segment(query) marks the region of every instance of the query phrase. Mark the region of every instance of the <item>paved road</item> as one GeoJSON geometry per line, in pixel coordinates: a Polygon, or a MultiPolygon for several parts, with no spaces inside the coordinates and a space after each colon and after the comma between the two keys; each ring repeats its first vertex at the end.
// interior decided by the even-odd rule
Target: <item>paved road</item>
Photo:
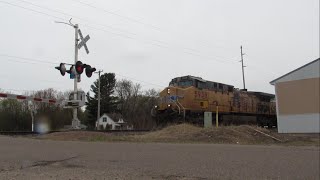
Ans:
{"type": "Polygon", "coordinates": [[[290,147],[268,146],[224,145],[202,144],[172,144],[150,143],[115,143],[93,142],[78,142],[56,141],[40,140],[0,136],[0,179],[230,179],[319,179],[319,148],[315,147],[290,147]]]}

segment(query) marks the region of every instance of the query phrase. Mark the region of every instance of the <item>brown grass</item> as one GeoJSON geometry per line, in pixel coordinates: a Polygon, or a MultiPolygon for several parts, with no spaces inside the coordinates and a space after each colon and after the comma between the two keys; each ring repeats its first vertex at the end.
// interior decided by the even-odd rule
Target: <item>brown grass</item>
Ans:
{"type": "Polygon", "coordinates": [[[253,126],[244,125],[238,126],[225,126],[209,128],[203,128],[187,124],[181,124],[177,125],[172,125],[163,129],[141,134],[112,133],[93,132],[83,131],[74,131],[53,133],[40,136],[41,139],[63,140],[76,141],[115,141],[138,142],[161,142],[184,143],[208,143],[231,144],[262,144],[295,145],[302,145],[319,146],[320,143],[319,134],[280,134],[274,131],[270,131],[270,130],[253,126]],[[281,140],[280,142],[258,132],[254,130],[255,129],[281,140]]]}

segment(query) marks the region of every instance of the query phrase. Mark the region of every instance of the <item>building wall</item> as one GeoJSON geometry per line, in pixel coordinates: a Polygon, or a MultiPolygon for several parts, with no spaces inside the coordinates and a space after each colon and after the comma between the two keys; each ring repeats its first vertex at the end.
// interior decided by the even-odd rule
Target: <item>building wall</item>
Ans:
{"type": "Polygon", "coordinates": [[[283,133],[290,133],[315,132],[320,133],[319,127],[320,101],[319,91],[320,93],[319,84],[320,80],[318,76],[318,78],[314,78],[297,80],[293,80],[285,82],[280,82],[276,83],[277,108],[278,124],[278,132],[283,133]]]}
{"type": "Polygon", "coordinates": [[[105,115],[101,116],[99,120],[97,125],[97,129],[100,130],[99,127],[100,129],[100,125],[102,125],[105,130],[107,124],[110,125],[112,125],[112,130],[114,130],[116,125],[116,121],[115,123],[114,120],[113,120],[108,116],[104,114],[105,115]],[[107,118],[107,121],[105,122],[103,122],[103,118],[107,118]]]}
{"type": "Polygon", "coordinates": [[[319,117],[320,119],[319,113],[314,113],[312,114],[306,114],[286,115],[282,115],[278,116],[278,132],[281,133],[318,133],[320,132],[320,128],[319,117]]]}
{"type": "Polygon", "coordinates": [[[319,84],[320,78],[313,78],[309,79],[300,80],[285,82],[277,83],[276,86],[278,105],[279,115],[305,114],[308,113],[320,113],[319,98],[320,98],[319,93],[319,84]]]}

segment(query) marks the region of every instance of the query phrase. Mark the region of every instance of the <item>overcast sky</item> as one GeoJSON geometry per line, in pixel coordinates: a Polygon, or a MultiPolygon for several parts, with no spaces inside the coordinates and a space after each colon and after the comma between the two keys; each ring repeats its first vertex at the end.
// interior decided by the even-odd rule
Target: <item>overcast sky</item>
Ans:
{"type": "MultiPolygon", "coordinates": [[[[82,0],[0,0],[0,40],[0,60],[1,64],[0,77],[0,89],[10,90],[15,93],[22,93],[26,90],[38,90],[52,87],[58,90],[67,90],[73,88],[73,83],[68,76],[62,76],[54,67],[61,62],[74,63],[74,29],[66,25],[53,23],[56,21],[67,21],[72,17],[72,22],[78,24],[84,36],[89,34],[91,38],[87,44],[90,51],[88,56],[82,48],[79,52],[79,60],[107,72],[114,72],[117,79],[127,78],[142,85],[144,89],[154,88],[159,89],[166,87],[171,79],[178,76],[190,75],[199,76],[207,80],[230,84],[242,89],[242,79],[240,57],[240,44],[244,52],[246,86],[248,90],[274,93],[274,88],[268,82],[319,57],[319,0],[223,0],[82,0]]],[[[79,86],[87,92],[97,75],[89,78],[82,74],[82,80],[79,86]]]]}

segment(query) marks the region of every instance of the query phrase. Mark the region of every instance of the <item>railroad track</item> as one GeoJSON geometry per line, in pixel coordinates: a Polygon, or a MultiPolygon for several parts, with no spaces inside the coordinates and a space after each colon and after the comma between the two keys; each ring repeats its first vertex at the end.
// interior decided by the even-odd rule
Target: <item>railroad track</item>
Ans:
{"type": "MultiPolygon", "coordinates": [[[[148,132],[152,130],[62,130],[60,131],[50,131],[47,133],[45,134],[60,132],[67,132],[74,131],[72,132],[81,131],[94,132],[111,133],[139,133],[148,132]]],[[[29,131],[0,131],[0,135],[18,136],[19,135],[40,135],[41,133],[29,131]]]]}
{"type": "MultiPolygon", "coordinates": [[[[8,135],[12,136],[23,135],[36,135],[41,134],[37,132],[27,131],[0,131],[0,135],[8,135]]],[[[49,131],[51,132],[47,132],[50,133],[59,132],[61,131],[49,131]]]]}

